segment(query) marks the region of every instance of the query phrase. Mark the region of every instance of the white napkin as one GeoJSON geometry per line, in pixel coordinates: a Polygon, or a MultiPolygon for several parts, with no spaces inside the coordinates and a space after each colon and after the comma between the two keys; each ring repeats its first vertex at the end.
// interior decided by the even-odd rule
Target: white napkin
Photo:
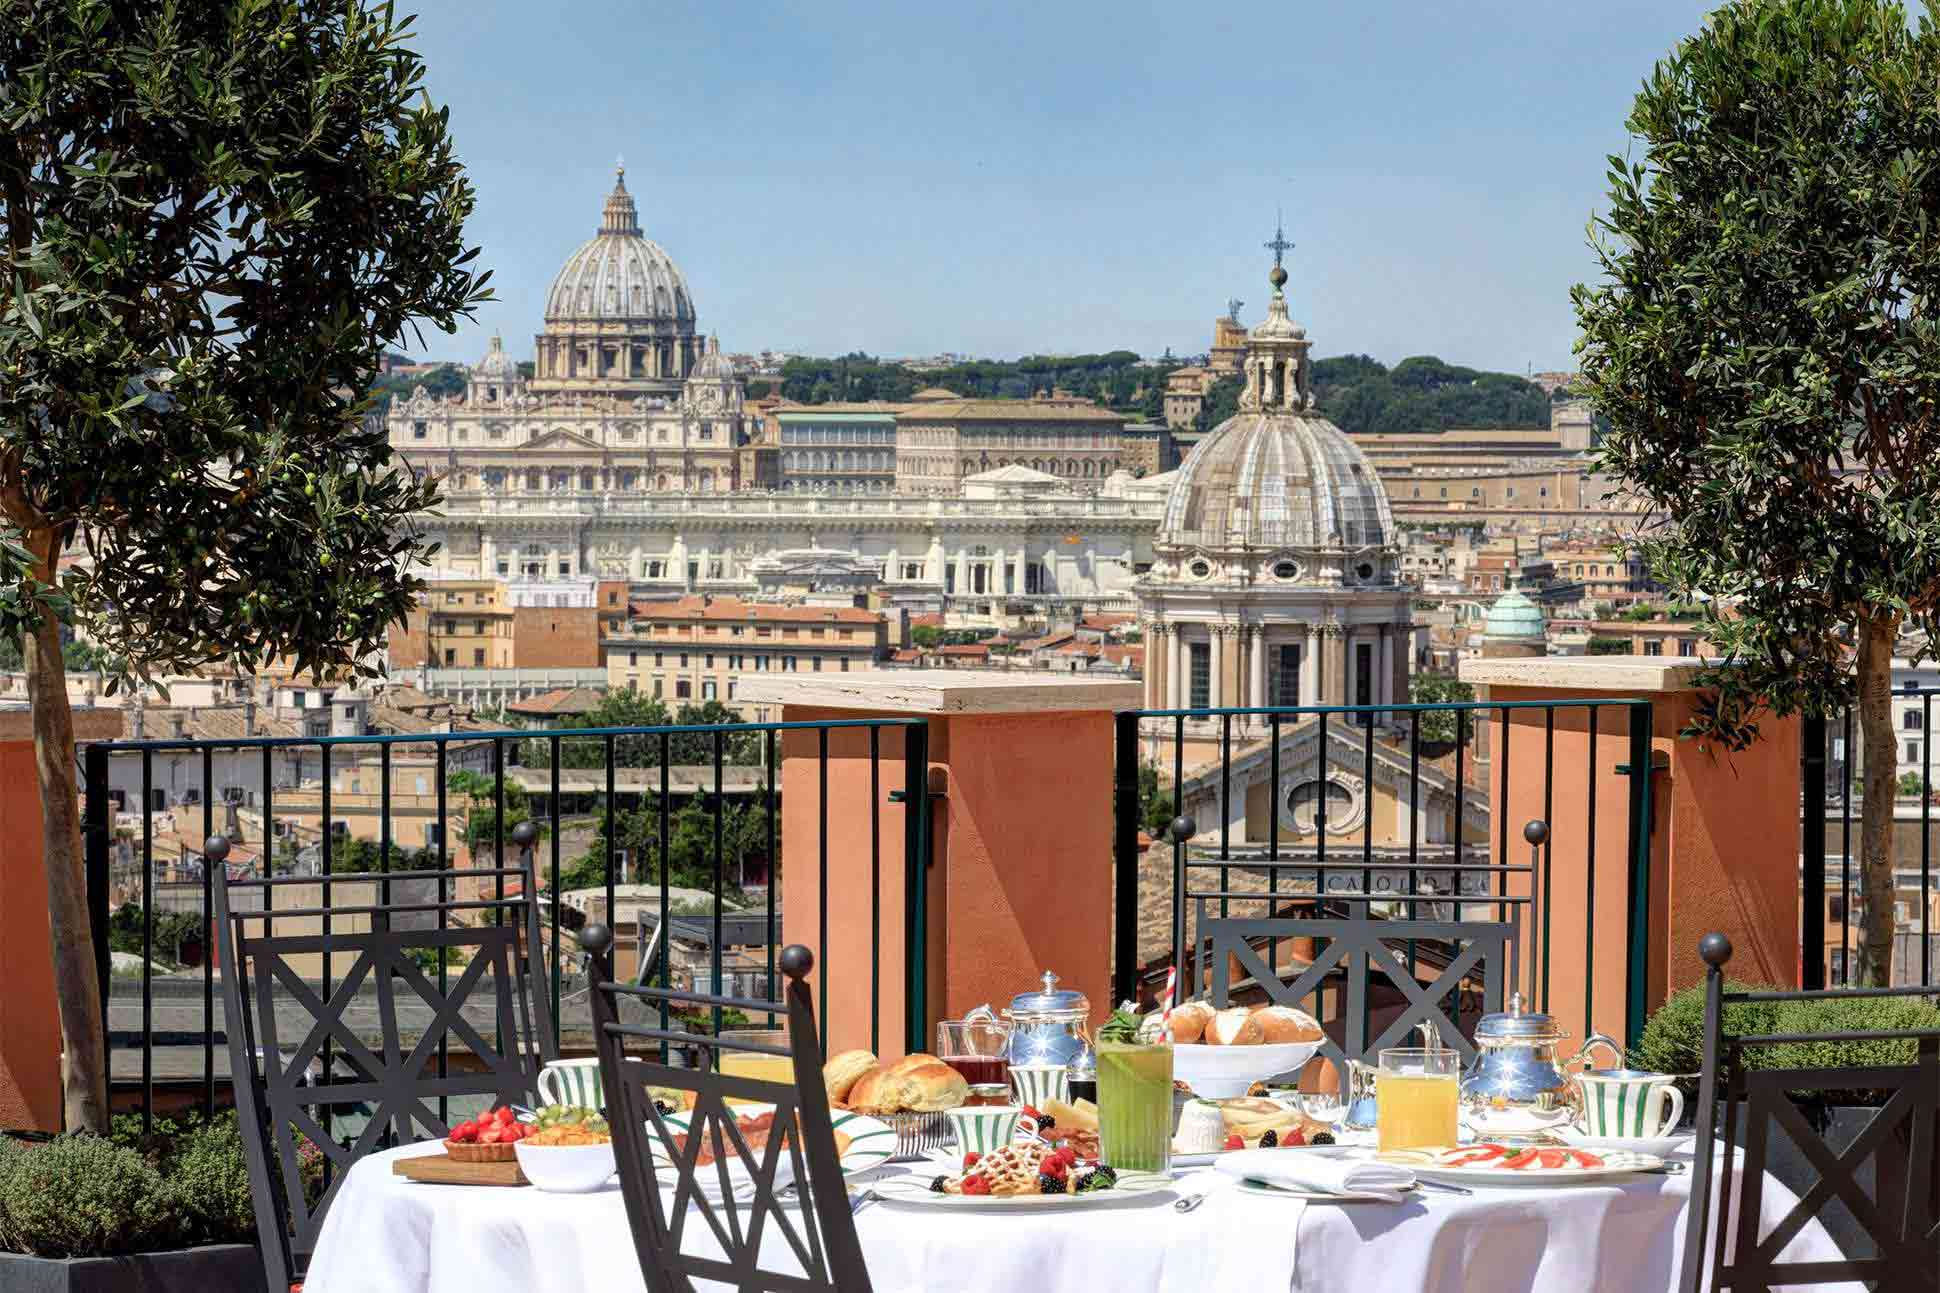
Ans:
{"type": "Polygon", "coordinates": [[[1372,1195],[1393,1202],[1400,1201],[1401,1193],[1415,1185],[1415,1174],[1406,1168],[1365,1158],[1340,1156],[1301,1149],[1268,1148],[1230,1152],[1219,1157],[1214,1166],[1218,1172],[1287,1189],[1323,1193],[1372,1195]]]}

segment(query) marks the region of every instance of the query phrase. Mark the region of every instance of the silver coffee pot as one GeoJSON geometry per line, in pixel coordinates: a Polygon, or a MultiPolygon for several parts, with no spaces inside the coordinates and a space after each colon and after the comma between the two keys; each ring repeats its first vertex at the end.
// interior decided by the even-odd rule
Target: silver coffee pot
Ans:
{"type": "Polygon", "coordinates": [[[1559,1045],[1571,1036],[1547,1013],[1524,1011],[1521,993],[1512,994],[1508,1011],[1485,1015],[1476,1027],[1473,1039],[1479,1053],[1460,1085],[1462,1107],[1473,1122],[1490,1123],[1525,1115],[1537,1121],[1560,1121],[1576,1113],[1579,1097],[1568,1068],[1581,1064],[1587,1066],[1593,1048],[1607,1048],[1620,1067],[1623,1061],[1622,1047],[1611,1037],[1593,1033],[1569,1059],[1558,1059],[1559,1045]]]}

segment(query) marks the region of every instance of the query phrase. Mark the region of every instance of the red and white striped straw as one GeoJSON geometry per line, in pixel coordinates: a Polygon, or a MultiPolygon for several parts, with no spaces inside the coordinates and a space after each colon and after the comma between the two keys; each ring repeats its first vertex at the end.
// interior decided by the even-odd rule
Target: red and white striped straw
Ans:
{"type": "Polygon", "coordinates": [[[1161,1018],[1163,1035],[1168,1043],[1173,1041],[1170,1022],[1176,992],[1177,966],[1169,967],[1165,988],[1161,998],[1162,1006],[1161,1018]]]}

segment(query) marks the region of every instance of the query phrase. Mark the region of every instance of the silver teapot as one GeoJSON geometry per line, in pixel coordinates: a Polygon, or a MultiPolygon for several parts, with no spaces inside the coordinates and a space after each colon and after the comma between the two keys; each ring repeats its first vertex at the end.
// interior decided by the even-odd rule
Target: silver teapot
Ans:
{"type": "Polygon", "coordinates": [[[1460,1084],[1460,1102],[1471,1124],[1481,1129],[1493,1124],[1513,1131],[1522,1122],[1532,1131],[1571,1119],[1578,1110],[1579,1094],[1567,1069],[1579,1064],[1587,1065],[1593,1048],[1604,1047],[1622,1064],[1622,1048],[1613,1038],[1593,1033],[1567,1060],[1558,1059],[1558,1046],[1570,1036],[1549,1014],[1524,1011],[1521,993],[1513,993],[1508,1011],[1484,1015],[1473,1034],[1478,1055],[1460,1084]]]}
{"type": "Polygon", "coordinates": [[[1004,1055],[1010,1065],[1067,1065],[1094,1050],[1087,1031],[1091,1004],[1081,992],[1058,988],[1059,976],[1047,971],[1042,976],[1042,990],[1017,995],[1002,1013],[1010,1028],[1004,1055]]]}

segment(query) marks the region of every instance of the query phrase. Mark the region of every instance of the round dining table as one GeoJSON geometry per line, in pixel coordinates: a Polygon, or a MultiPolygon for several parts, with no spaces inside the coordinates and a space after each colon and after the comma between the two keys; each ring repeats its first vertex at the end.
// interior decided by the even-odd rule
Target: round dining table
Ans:
{"type": "MultiPolygon", "coordinates": [[[[854,1217],[875,1293],[1146,1293],[1370,1293],[1375,1290],[1469,1293],[1554,1289],[1578,1293],[1664,1293],[1677,1288],[1690,1184],[1689,1175],[1643,1175],[1604,1185],[1478,1188],[1470,1196],[1420,1190],[1400,1202],[1327,1203],[1256,1194],[1211,1169],[1180,1170],[1172,1190],[1100,1207],[1061,1206],[1000,1212],[870,1201],[854,1217]],[[1207,1197],[1183,1212],[1177,1202],[1200,1193],[1207,1197]]],[[[627,1293],[645,1289],[616,1178],[592,1194],[548,1194],[535,1189],[414,1183],[392,1172],[396,1157],[440,1152],[433,1142],[374,1154],[352,1167],[326,1217],[305,1283],[306,1293],[627,1293]]],[[[1814,1220],[1787,1245],[1784,1260],[1838,1260],[1837,1246],[1814,1220]]],[[[1762,1234],[1788,1210],[1794,1197],[1775,1181],[1767,1181],[1762,1234]]],[[[851,1182],[858,1194],[885,1173],[934,1171],[921,1164],[886,1166],[851,1182]]],[[[697,1220],[686,1229],[689,1244],[710,1244],[708,1227],[697,1220]]]]}

